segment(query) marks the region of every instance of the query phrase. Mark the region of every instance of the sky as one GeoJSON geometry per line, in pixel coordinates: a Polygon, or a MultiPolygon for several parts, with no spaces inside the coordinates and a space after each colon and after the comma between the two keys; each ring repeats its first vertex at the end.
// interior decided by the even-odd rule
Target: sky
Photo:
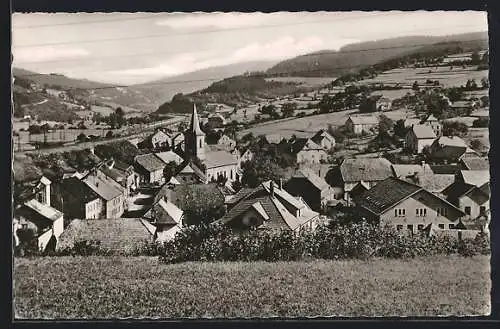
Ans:
{"type": "Polygon", "coordinates": [[[440,11],[434,12],[418,11],[412,12],[391,11],[387,12],[305,12],[247,13],[65,13],[50,14],[46,13],[12,14],[12,47],[14,66],[41,73],[60,73],[71,77],[111,83],[128,84],[142,83],[169,76],[174,76],[206,68],[252,61],[277,61],[320,50],[337,50],[346,44],[410,35],[446,35],[473,32],[487,31],[487,12],[462,11],[448,12],[440,11]]]}

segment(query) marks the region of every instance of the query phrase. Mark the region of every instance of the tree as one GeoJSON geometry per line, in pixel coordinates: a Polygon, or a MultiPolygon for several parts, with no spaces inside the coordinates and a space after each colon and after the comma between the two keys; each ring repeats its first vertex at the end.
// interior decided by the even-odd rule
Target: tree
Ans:
{"type": "Polygon", "coordinates": [[[484,77],[481,80],[481,87],[484,89],[488,89],[489,87],[489,83],[488,78],[484,77]]]}
{"type": "Polygon", "coordinates": [[[481,152],[485,149],[485,146],[483,142],[479,139],[474,139],[470,141],[470,145],[472,149],[476,151],[481,152]]]}
{"type": "Polygon", "coordinates": [[[467,125],[461,122],[457,121],[445,121],[443,125],[443,135],[448,136],[462,136],[467,134],[468,133],[468,129],[467,125]]]}
{"type": "Polygon", "coordinates": [[[479,118],[473,121],[473,127],[478,128],[485,128],[489,127],[489,118],[485,117],[483,118],[479,118]]]}
{"type": "Polygon", "coordinates": [[[112,138],[113,136],[113,131],[109,130],[106,134],[105,137],[108,138],[112,138]]]}
{"type": "Polygon", "coordinates": [[[419,91],[420,88],[419,87],[418,81],[415,80],[412,86],[412,89],[415,91],[419,91]]]}
{"type": "Polygon", "coordinates": [[[474,64],[479,64],[481,60],[481,58],[478,52],[479,51],[474,51],[471,56],[471,63],[474,64]]]}
{"type": "Polygon", "coordinates": [[[187,126],[185,122],[180,122],[178,126],[178,131],[182,133],[183,132],[187,129],[187,126]]]}
{"type": "Polygon", "coordinates": [[[363,113],[367,113],[376,112],[377,110],[376,106],[376,102],[375,98],[371,97],[363,98],[359,106],[359,111],[363,113]]]}
{"type": "Polygon", "coordinates": [[[88,140],[88,138],[84,133],[80,133],[77,137],[78,138],[76,138],[78,142],[84,142],[88,140]]]}
{"type": "Polygon", "coordinates": [[[405,120],[401,119],[395,122],[393,130],[394,130],[394,135],[402,138],[406,136],[407,130],[406,126],[405,125],[405,120]]]}
{"type": "Polygon", "coordinates": [[[122,108],[121,107],[117,107],[115,111],[116,119],[117,124],[120,129],[126,122],[125,115],[125,114],[122,108]]]}
{"type": "Polygon", "coordinates": [[[279,181],[280,178],[285,178],[285,170],[279,166],[276,162],[272,161],[268,158],[263,159],[255,157],[253,160],[245,162],[242,166],[243,171],[241,183],[245,186],[252,187],[252,188],[257,186],[261,183],[268,180],[279,181]]]}
{"type": "Polygon", "coordinates": [[[379,116],[379,133],[384,134],[393,129],[394,124],[393,120],[392,120],[385,115],[383,115],[383,114],[379,116]]]}
{"type": "Polygon", "coordinates": [[[297,108],[297,103],[293,102],[291,103],[284,103],[282,109],[283,117],[289,117],[293,116],[297,108]]]}

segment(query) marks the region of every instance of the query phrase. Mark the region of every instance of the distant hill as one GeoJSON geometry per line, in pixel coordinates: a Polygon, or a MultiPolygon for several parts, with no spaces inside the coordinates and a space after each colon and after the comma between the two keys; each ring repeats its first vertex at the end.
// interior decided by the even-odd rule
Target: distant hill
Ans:
{"type": "Polygon", "coordinates": [[[255,61],[208,68],[191,72],[184,74],[161,79],[143,84],[139,84],[132,87],[130,89],[137,91],[149,99],[158,107],[160,105],[171,100],[173,96],[180,93],[187,94],[206,88],[216,81],[230,77],[240,75],[248,71],[264,71],[276,63],[278,61],[255,61]]]}
{"type": "Polygon", "coordinates": [[[481,39],[488,39],[488,32],[477,32],[464,34],[444,36],[409,36],[357,43],[344,46],[338,51],[323,50],[285,60],[268,69],[265,73],[274,74],[300,76],[306,77],[327,76],[335,77],[349,72],[357,68],[373,65],[380,62],[400,56],[410,54],[418,51],[425,46],[427,48],[432,45],[441,43],[454,42],[466,48],[477,47],[488,47],[488,41],[476,42],[471,42],[472,40],[481,39]]]}
{"type": "Polygon", "coordinates": [[[84,79],[78,79],[70,78],[60,74],[41,74],[23,69],[14,67],[12,71],[14,76],[24,78],[44,86],[44,85],[49,86],[61,87],[65,89],[74,88],[81,88],[85,89],[92,88],[100,88],[110,86],[112,85],[88,80],[84,79]]]}

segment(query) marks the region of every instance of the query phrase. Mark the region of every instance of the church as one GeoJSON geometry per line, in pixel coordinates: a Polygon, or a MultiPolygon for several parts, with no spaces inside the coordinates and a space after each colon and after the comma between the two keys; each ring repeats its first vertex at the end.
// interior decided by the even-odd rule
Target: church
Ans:
{"type": "Polygon", "coordinates": [[[194,157],[198,158],[205,168],[201,168],[204,172],[205,176],[204,179],[206,184],[221,177],[227,178],[228,182],[240,181],[241,175],[238,158],[234,155],[224,150],[219,150],[211,149],[210,146],[205,143],[205,134],[200,127],[200,123],[196,108],[196,105],[194,105],[189,129],[185,131],[184,135],[185,143],[185,160],[188,160],[194,157]]]}

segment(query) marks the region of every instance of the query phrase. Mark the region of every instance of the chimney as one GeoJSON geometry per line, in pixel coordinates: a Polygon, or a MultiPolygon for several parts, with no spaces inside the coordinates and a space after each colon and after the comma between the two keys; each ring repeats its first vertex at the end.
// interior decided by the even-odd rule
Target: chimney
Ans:
{"type": "Polygon", "coordinates": [[[279,180],[279,189],[282,190],[283,188],[283,180],[281,177],[279,180]]]}
{"type": "Polygon", "coordinates": [[[421,161],[421,164],[422,168],[426,168],[425,167],[426,162],[425,161],[421,161]]]}
{"type": "Polygon", "coordinates": [[[274,182],[272,181],[270,181],[270,196],[273,197],[274,197],[274,182]]]}

